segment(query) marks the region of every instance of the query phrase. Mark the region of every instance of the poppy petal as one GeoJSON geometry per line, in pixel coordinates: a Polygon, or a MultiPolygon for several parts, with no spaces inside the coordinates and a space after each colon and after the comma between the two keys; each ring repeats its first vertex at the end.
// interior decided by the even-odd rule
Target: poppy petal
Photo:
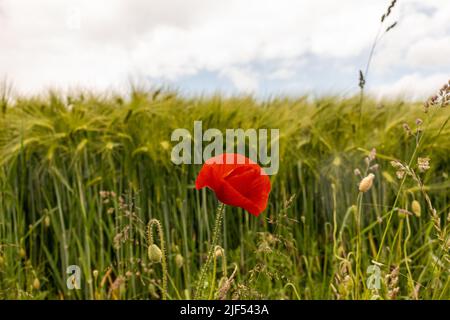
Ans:
{"type": "Polygon", "coordinates": [[[257,216],[266,209],[270,188],[270,180],[267,175],[263,174],[261,167],[250,159],[238,154],[223,154],[207,160],[200,171],[196,181],[196,189],[207,187],[213,190],[220,201],[229,205],[243,208],[252,214],[257,216]]]}

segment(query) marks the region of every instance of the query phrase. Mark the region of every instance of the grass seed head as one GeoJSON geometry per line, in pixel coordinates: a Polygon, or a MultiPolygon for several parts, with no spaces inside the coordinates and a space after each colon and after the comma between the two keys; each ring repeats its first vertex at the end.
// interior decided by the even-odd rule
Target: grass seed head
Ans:
{"type": "Polygon", "coordinates": [[[427,157],[423,158],[419,157],[417,161],[419,170],[420,172],[424,172],[431,168],[429,163],[430,159],[430,158],[427,157]]]}
{"type": "Polygon", "coordinates": [[[366,177],[362,179],[359,185],[359,191],[362,192],[366,192],[372,187],[374,178],[376,176],[372,173],[366,176],[366,177]]]}
{"type": "Polygon", "coordinates": [[[404,124],[403,122],[403,126],[402,124],[404,130],[408,136],[411,135],[412,135],[412,131],[409,125],[405,122],[404,124]]]}
{"type": "Polygon", "coordinates": [[[422,216],[421,215],[421,207],[420,203],[416,200],[413,200],[412,205],[411,203],[412,212],[418,217],[422,216]]]}

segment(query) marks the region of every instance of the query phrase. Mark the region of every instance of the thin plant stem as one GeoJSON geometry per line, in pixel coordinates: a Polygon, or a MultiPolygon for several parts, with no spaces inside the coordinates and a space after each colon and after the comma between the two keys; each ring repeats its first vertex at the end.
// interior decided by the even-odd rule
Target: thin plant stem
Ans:
{"type": "Polygon", "coordinates": [[[405,261],[405,265],[407,270],[408,276],[408,285],[410,286],[411,290],[414,290],[414,281],[412,275],[411,269],[409,265],[407,250],[407,246],[411,237],[411,228],[410,224],[409,217],[406,217],[407,234],[404,242],[403,243],[403,252],[405,261]]]}
{"type": "Polygon", "coordinates": [[[376,35],[372,44],[371,48],[366,65],[365,70],[363,74],[363,78],[364,84],[361,85],[360,90],[359,111],[359,119],[358,126],[359,124],[359,129],[361,129],[362,119],[363,104],[364,100],[365,83],[366,83],[370,67],[378,41],[380,36],[382,25],[380,25],[379,29],[376,35]]]}
{"type": "Polygon", "coordinates": [[[356,221],[357,235],[356,252],[355,261],[356,259],[355,273],[356,277],[355,282],[355,289],[356,297],[360,296],[359,295],[359,286],[360,288],[359,280],[361,264],[361,249],[362,245],[361,240],[361,216],[362,206],[363,192],[359,192],[357,200],[356,221]]]}
{"type": "Polygon", "coordinates": [[[151,219],[148,224],[148,245],[150,246],[154,244],[153,233],[153,226],[157,226],[156,227],[159,237],[162,255],[161,259],[161,263],[163,271],[162,282],[162,300],[167,300],[167,276],[168,276],[166,256],[165,245],[164,237],[163,228],[159,220],[155,219],[151,219]]]}
{"type": "Polygon", "coordinates": [[[213,234],[212,242],[210,247],[206,261],[201,270],[199,279],[196,288],[193,298],[196,299],[201,297],[203,289],[204,281],[210,265],[213,258],[215,249],[220,237],[221,229],[224,213],[224,204],[220,203],[218,207],[217,212],[213,234]]]}
{"type": "MultiPolygon", "coordinates": [[[[393,204],[388,217],[387,224],[384,230],[376,257],[375,256],[375,261],[379,260],[383,247],[384,242],[386,238],[390,225],[391,221],[401,194],[403,187],[407,178],[407,174],[402,179],[393,204]]],[[[408,162],[408,167],[412,167],[411,166],[419,151],[422,142],[425,136],[426,131],[425,129],[423,133],[417,141],[416,146],[413,151],[413,153],[408,162]]],[[[430,124],[432,119],[436,111],[435,111],[427,118],[430,124]]]]}
{"type": "Polygon", "coordinates": [[[211,278],[211,283],[210,290],[208,298],[210,300],[213,298],[215,286],[216,277],[217,267],[217,258],[215,254],[213,256],[213,272],[211,278]]]}

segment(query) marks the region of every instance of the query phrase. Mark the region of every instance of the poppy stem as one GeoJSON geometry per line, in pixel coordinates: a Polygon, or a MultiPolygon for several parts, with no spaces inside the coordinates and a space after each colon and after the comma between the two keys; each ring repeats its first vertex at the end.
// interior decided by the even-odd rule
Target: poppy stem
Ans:
{"type": "Polygon", "coordinates": [[[194,299],[201,298],[204,286],[205,278],[214,255],[215,249],[219,240],[221,232],[224,213],[224,209],[225,205],[223,203],[219,203],[214,227],[213,232],[212,242],[208,254],[207,259],[201,270],[199,280],[197,284],[195,292],[193,297],[194,299]]]}
{"type": "Polygon", "coordinates": [[[155,225],[159,236],[160,243],[161,249],[160,247],[161,253],[161,262],[163,274],[162,275],[162,300],[167,300],[167,279],[168,275],[166,255],[165,244],[163,232],[163,228],[160,221],[156,219],[153,219],[149,221],[147,228],[147,240],[149,247],[154,244],[153,232],[153,228],[155,225]]]}

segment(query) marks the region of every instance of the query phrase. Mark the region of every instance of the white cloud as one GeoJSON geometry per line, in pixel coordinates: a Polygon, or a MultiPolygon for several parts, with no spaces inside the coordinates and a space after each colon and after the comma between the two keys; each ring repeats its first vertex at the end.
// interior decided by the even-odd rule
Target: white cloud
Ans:
{"type": "Polygon", "coordinates": [[[408,65],[413,67],[442,66],[450,66],[450,35],[436,38],[432,37],[426,38],[415,43],[410,47],[406,55],[405,61],[408,65]]]}
{"type": "MultiPolygon", "coordinates": [[[[327,82],[344,83],[338,74],[345,69],[358,69],[357,60],[367,50],[379,25],[379,17],[390,1],[370,0],[216,0],[93,0],[0,0],[0,41],[2,48],[0,59],[0,76],[7,75],[20,90],[38,90],[50,86],[64,87],[77,85],[86,87],[105,88],[126,83],[131,76],[158,78],[173,81],[205,71],[212,72],[229,79],[239,91],[256,91],[265,79],[297,82],[298,70],[314,63],[321,65],[326,72],[323,76],[327,82]],[[257,65],[270,66],[268,74],[260,71],[257,65]],[[75,28],[78,20],[80,29],[75,28]]],[[[446,5],[448,0],[403,0],[394,11],[393,19],[399,19],[399,26],[384,38],[376,54],[373,66],[378,77],[391,72],[395,66],[414,67],[427,68],[448,68],[450,6],[446,5]]]]}
{"type": "Polygon", "coordinates": [[[449,75],[444,73],[440,73],[423,76],[422,74],[414,73],[405,76],[394,82],[373,87],[371,90],[373,94],[379,97],[393,96],[394,97],[401,97],[410,100],[424,100],[433,95],[448,81],[449,75]]]}
{"type": "Polygon", "coordinates": [[[379,73],[384,73],[388,72],[396,67],[401,67],[420,68],[432,66],[440,66],[449,71],[450,65],[450,60],[448,53],[450,46],[450,23],[450,7],[447,0],[433,0],[429,1],[413,0],[399,2],[402,4],[393,14],[391,21],[398,21],[398,25],[383,37],[374,59],[373,70],[379,73]]]}
{"type": "Polygon", "coordinates": [[[258,88],[258,79],[257,75],[253,72],[249,70],[241,69],[235,67],[223,70],[221,74],[229,78],[232,82],[235,87],[240,91],[248,93],[255,93],[258,88]]]}

